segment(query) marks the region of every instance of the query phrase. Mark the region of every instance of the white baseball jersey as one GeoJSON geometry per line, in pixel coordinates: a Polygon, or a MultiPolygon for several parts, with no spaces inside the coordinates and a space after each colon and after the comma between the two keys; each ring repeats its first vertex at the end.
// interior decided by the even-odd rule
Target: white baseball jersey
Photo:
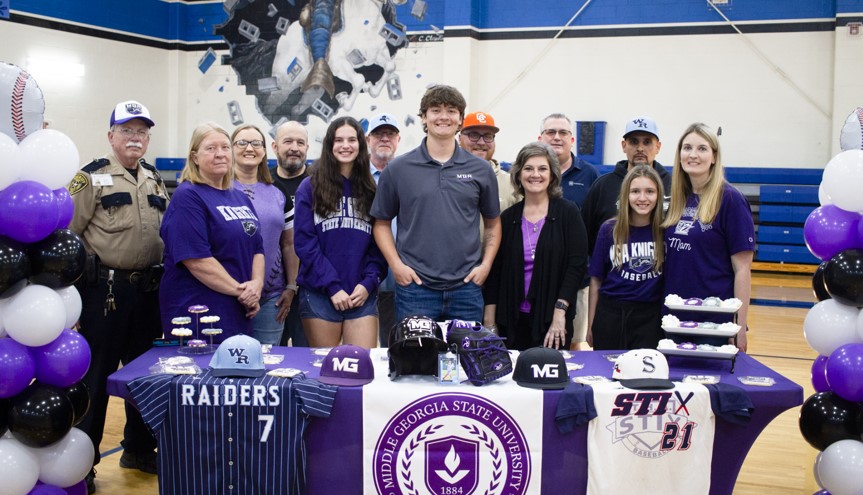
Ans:
{"type": "Polygon", "coordinates": [[[663,390],[637,390],[625,388],[617,382],[592,384],[594,405],[598,416],[588,424],[588,478],[587,495],[630,494],[638,493],[697,494],[709,494],[715,421],[708,389],[701,384],[675,383],[675,389],[663,390]]]}
{"type": "Polygon", "coordinates": [[[160,495],[199,495],[295,495],[305,493],[306,456],[304,436],[310,416],[329,417],[337,388],[300,376],[290,379],[278,378],[267,375],[257,378],[221,378],[212,376],[207,371],[200,375],[158,375],[139,378],[129,383],[129,389],[145,421],[156,434],[158,441],[158,461],[160,495]]]}

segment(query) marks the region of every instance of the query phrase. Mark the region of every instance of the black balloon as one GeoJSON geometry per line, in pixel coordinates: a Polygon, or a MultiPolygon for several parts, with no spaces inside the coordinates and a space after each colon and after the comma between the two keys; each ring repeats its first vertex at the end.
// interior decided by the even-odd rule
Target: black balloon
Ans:
{"type": "Polygon", "coordinates": [[[839,440],[850,439],[860,440],[861,430],[861,408],[859,404],[845,400],[830,391],[817,393],[809,397],[802,406],[799,419],[800,430],[805,440],[816,449],[822,451],[830,445],[839,440]]]}
{"type": "Polygon", "coordinates": [[[83,242],[77,234],[67,229],[58,229],[42,240],[31,245],[28,250],[32,267],[30,279],[33,283],[44,285],[51,288],[59,288],[74,284],[84,272],[87,255],[83,242]]]}
{"type": "Polygon", "coordinates": [[[11,399],[11,406],[7,417],[9,429],[14,437],[22,443],[30,447],[39,448],[50,445],[61,439],[71,430],[74,417],[73,407],[64,390],[58,387],[38,382],[34,382],[23,391],[11,399]]]}
{"type": "Polygon", "coordinates": [[[18,282],[28,277],[31,272],[31,264],[24,247],[21,243],[4,237],[0,237],[0,294],[13,287],[18,282]]]}
{"type": "Polygon", "coordinates": [[[848,249],[835,254],[825,265],[824,276],[825,287],[833,299],[843,304],[854,306],[863,306],[863,249],[848,249]]]}
{"type": "Polygon", "coordinates": [[[7,416],[10,404],[8,399],[0,399],[0,437],[4,436],[8,429],[7,416]]]}
{"type": "Polygon", "coordinates": [[[65,389],[66,394],[72,404],[74,413],[73,426],[78,425],[88,411],[90,406],[90,400],[88,388],[83,381],[80,381],[65,389]]]}
{"type": "Polygon", "coordinates": [[[830,298],[831,297],[826,288],[824,280],[824,271],[828,262],[824,260],[817,268],[813,275],[812,284],[815,296],[819,302],[830,298]]]}

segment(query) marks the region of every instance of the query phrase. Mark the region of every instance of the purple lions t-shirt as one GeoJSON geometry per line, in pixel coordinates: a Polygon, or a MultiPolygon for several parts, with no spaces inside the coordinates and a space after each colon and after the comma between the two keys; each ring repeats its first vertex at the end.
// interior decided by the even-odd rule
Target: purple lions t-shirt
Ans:
{"type": "Polygon", "coordinates": [[[623,256],[623,265],[619,268],[614,266],[613,239],[613,230],[616,220],[611,219],[601,225],[589,266],[589,275],[602,280],[599,293],[614,300],[640,302],[660,302],[663,297],[663,277],[653,269],[654,253],[656,248],[650,225],[639,227],[630,226],[629,241],[624,247],[623,256]]]}
{"type": "MultiPolygon", "coordinates": [[[[731,255],[745,251],[753,251],[755,247],[754,224],[750,207],[744,196],[730,185],[726,183],[718,213],[713,222],[705,225],[694,218],[700,196],[693,194],[687,200],[683,215],[677,224],[666,229],[665,236],[666,245],[665,278],[665,294],[677,294],[684,299],[714,297],[725,299],[734,297],[734,275],[731,259],[731,255]]],[[[682,320],[705,321],[730,321],[731,315],[717,315],[705,313],[673,312],[682,320]]]]}
{"type": "Polygon", "coordinates": [[[238,283],[248,281],[251,277],[253,256],[264,252],[259,222],[251,202],[244,193],[234,189],[219,190],[206,185],[184,182],[179,185],[165,214],[160,232],[165,245],[165,273],[161,283],[159,295],[163,329],[168,337],[173,327],[171,319],[179,316],[193,316],[193,322],[190,328],[195,331],[195,317],[187,312],[188,306],[200,304],[208,306],[208,315],[219,315],[221,319],[217,324],[224,332],[213,340],[218,342],[237,334],[252,334],[251,320],[245,317],[246,310],[236,297],[215,292],[196,279],[181,262],[188,259],[215,258],[238,283]]]}

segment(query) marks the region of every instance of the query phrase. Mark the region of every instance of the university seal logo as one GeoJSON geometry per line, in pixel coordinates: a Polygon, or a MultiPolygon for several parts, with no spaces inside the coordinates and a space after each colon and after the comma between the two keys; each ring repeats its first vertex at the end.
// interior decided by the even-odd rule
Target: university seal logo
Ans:
{"type": "Polygon", "coordinates": [[[373,472],[377,494],[396,495],[417,495],[427,493],[435,495],[466,495],[474,493],[493,495],[520,495],[526,493],[531,470],[531,462],[524,433],[511,416],[496,404],[479,396],[463,393],[441,393],[420,398],[402,409],[392,417],[380,435],[375,448],[373,472]]]}

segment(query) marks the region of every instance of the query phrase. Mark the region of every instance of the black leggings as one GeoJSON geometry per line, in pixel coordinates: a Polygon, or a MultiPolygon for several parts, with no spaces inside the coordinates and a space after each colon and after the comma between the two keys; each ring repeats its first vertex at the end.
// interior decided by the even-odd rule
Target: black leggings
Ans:
{"type": "Polygon", "coordinates": [[[614,300],[600,294],[597,304],[592,324],[593,346],[594,350],[627,350],[643,348],[656,349],[659,341],[664,338],[664,332],[661,327],[662,302],[646,303],[614,300]]]}

